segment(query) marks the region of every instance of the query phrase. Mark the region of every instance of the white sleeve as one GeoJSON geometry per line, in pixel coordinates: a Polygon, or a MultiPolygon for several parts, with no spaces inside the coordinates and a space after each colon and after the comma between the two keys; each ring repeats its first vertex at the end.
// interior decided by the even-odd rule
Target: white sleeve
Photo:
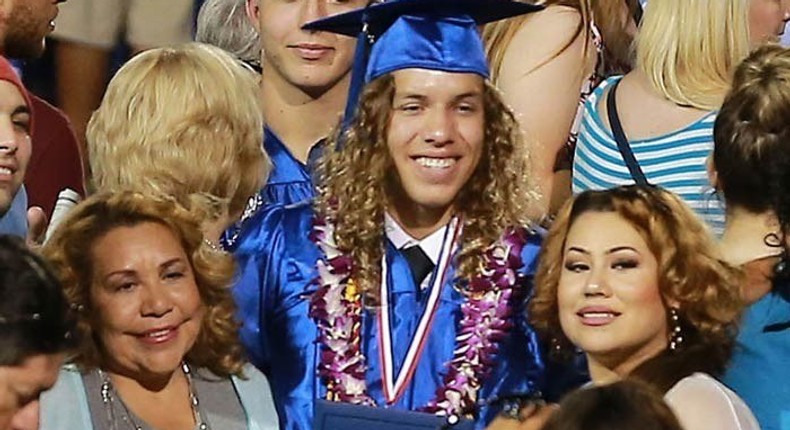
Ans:
{"type": "Polygon", "coordinates": [[[697,373],[681,380],[666,393],[664,399],[676,415],[684,430],[707,430],[711,429],[724,430],[761,430],[749,407],[733,392],[709,375],[701,373],[697,373]]]}

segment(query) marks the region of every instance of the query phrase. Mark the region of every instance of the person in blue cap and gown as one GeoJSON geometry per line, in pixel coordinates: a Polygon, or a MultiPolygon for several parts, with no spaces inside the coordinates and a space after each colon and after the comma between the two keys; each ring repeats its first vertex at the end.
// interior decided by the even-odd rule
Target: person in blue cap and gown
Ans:
{"type": "MultiPolygon", "coordinates": [[[[322,31],[308,31],[301,28],[307,22],[331,15],[349,11],[366,5],[369,0],[298,0],[286,1],[264,0],[245,0],[248,17],[257,31],[261,44],[261,96],[264,101],[262,112],[266,121],[264,129],[263,148],[272,161],[272,169],[266,183],[257,194],[250,199],[242,217],[242,221],[265,206],[276,204],[293,204],[312,199],[315,195],[313,171],[328,135],[342,114],[347,97],[355,47],[355,38],[322,31]]],[[[227,230],[220,241],[227,251],[233,251],[241,238],[240,222],[227,230]]]]}
{"type": "Polygon", "coordinates": [[[364,83],[355,113],[329,142],[318,171],[321,192],[314,201],[297,205],[268,207],[248,219],[236,251],[241,273],[234,291],[243,324],[241,335],[252,361],[269,376],[283,429],[310,429],[316,399],[416,411],[456,418],[471,418],[481,429],[499,413],[512,396],[537,396],[545,385],[545,368],[537,338],[523,314],[541,242],[527,217],[531,197],[524,144],[518,123],[488,79],[488,69],[477,26],[486,22],[539,9],[533,5],[507,0],[395,0],[312,23],[306,27],[353,34],[364,28],[360,40],[373,42],[364,73],[364,83]]]}

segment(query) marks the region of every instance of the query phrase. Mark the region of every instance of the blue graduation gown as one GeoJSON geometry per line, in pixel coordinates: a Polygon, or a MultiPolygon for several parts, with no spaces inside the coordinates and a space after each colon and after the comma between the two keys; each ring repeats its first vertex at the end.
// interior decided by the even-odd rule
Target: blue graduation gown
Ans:
{"type": "Polygon", "coordinates": [[[263,204],[273,204],[278,203],[286,205],[309,200],[313,198],[315,194],[310,172],[308,166],[295,158],[291,152],[273,131],[265,126],[264,131],[264,149],[272,160],[273,168],[266,184],[260,192],[263,204]]]}
{"type": "MultiPolygon", "coordinates": [[[[282,428],[306,430],[312,428],[314,399],[324,397],[327,391],[317,375],[320,347],[316,340],[319,333],[313,319],[308,316],[309,297],[318,287],[312,282],[317,276],[316,261],[323,256],[321,251],[308,237],[312,227],[313,212],[309,202],[286,207],[271,206],[255,214],[245,225],[243,237],[236,250],[241,274],[234,291],[243,324],[241,337],[253,363],[266,373],[270,380],[282,428]]],[[[477,427],[482,429],[499,411],[485,404],[497,396],[530,394],[543,388],[544,367],[535,333],[525,320],[523,300],[512,304],[514,328],[500,346],[496,365],[479,393],[480,408],[477,427]]],[[[391,407],[418,411],[434,398],[453,355],[457,325],[462,315],[460,306],[465,300],[448,282],[442,290],[436,316],[412,380],[402,396],[391,407]]],[[[429,294],[418,294],[405,258],[389,243],[385,254],[394,286],[390,290],[395,371],[399,370],[429,294]]],[[[367,310],[363,316],[362,351],[367,358],[368,393],[380,406],[385,404],[379,358],[379,336],[375,313],[367,310]]],[[[532,236],[523,250],[524,272],[533,274],[540,244],[538,236],[532,236]]],[[[445,279],[452,280],[452,272],[445,279]]]]}
{"type": "Polygon", "coordinates": [[[320,157],[322,151],[323,141],[317,142],[310,151],[308,164],[303,163],[294,157],[292,153],[270,128],[264,126],[264,135],[263,148],[270,158],[272,163],[272,168],[266,183],[260,191],[249,201],[242,217],[242,221],[231,226],[223,235],[221,242],[226,250],[233,252],[245,233],[241,225],[246,223],[246,219],[267,206],[277,204],[288,205],[311,200],[315,195],[311,169],[312,163],[320,157]]]}

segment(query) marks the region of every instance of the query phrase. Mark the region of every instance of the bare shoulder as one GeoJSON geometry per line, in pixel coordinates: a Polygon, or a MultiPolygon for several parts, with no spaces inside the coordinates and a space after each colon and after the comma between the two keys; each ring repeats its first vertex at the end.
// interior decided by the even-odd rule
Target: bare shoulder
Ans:
{"type": "Polygon", "coordinates": [[[529,46],[536,49],[551,52],[555,52],[569,43],[576,34],[579,26],[582,22],[582,17],[579,11],[571,7],[554,5],[548,7],[544,10],[528,16],[511,42],[511,46],[529,46]]]}
{"type": "Polygon", "coordinates": [[[521,77],[524,73],[549,64],[558,58],[560,63],[572,59],[572,68],[577,69],[585,62],[584,53],[585,40],[587,33],[578,29],[582,19],[579,11],[567,6],[550,6],[544,10],[528,16],[506,48],[502,66],[503,79],[505,74],[516,74],[510,78],[521,77]]]}

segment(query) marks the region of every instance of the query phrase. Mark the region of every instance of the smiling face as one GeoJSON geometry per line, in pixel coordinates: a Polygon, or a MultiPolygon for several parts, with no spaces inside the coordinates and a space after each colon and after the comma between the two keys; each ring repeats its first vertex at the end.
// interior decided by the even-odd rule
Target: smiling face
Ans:
{"type": "Polygon", "coordinates": [[[657,259],[641,235],[630,223],[615,212],[586,212],[577,217],[568,231],[563,252],[563,261],[557,294],[560,324],[568,339],[587,354],[588,358],[613,370],[630,370],[667,347],[668,339],[667,310],[663,303],[659,288],[657,259]]]}
{"type": "Polygon", "coordinates": [[[195,342],[200,331],[204,308],[189,260],[178,238],[170,229],[158,223],[147,222],[128,227],[117,227],[98,239],[91,248],[93,267],[90,299],[93,309],[93,326],[102,346],[105,367],[111,371],[141,378],[168,375],[175,371],[195,342]]]}
{"type": "Polygon", "coordinates": [[[45,44],[45,39],[54,29],[54,24],[58,11],[58,4],[65,0],[6,0],[0,3],[0,11],[6,23],[6,29],[4,37],[0,42],[3,50],[2,54],[7,57],[29,59],[38,58],[44,52],[45,44]]]}
{"type": "Polygon", "coordinates": [[[749,0],[749,9],[748,16],[750,35],[750,43],[753,49],[768,42],[776,42],[784,32],[785,24],[790,18],[790,1],[784,0],[749,0]]]}
{"type": "Polygon", "coordinates": [[[345,12],[365,6],[366,0],[248,0],[253,18],[259,23],[261,43],[263,51],[261,62],[265,71],[263,78],[279,85],[295,87],[316,97],[331,89],[343,79],[348,77],[353,60],[355,39],[327,32],[306,31],[301,29],[304,24],[328,16],[345,12]]]}
{"type": "Polygon", "coordinates": [[[395,92],[393,99],[391,117],[387,133],[387,145],[396,170],[396,190],[393,203],[395,211],[416,209],[443,214],[450,213],[456,198],[479,164],[484,145],[484,132],[483,77],[469,73],[453,73],[420,69],[406,69],[394,72],[395,92]]]}
{"type": "Polygon", "coordinates": [[[31,118],[30,110],[27,105],[25,100],[17,87],[8,81],[0,80],[0,215],[7,212],[23,181],[25,173],[31,154],[30,128],[31,118]]]}

